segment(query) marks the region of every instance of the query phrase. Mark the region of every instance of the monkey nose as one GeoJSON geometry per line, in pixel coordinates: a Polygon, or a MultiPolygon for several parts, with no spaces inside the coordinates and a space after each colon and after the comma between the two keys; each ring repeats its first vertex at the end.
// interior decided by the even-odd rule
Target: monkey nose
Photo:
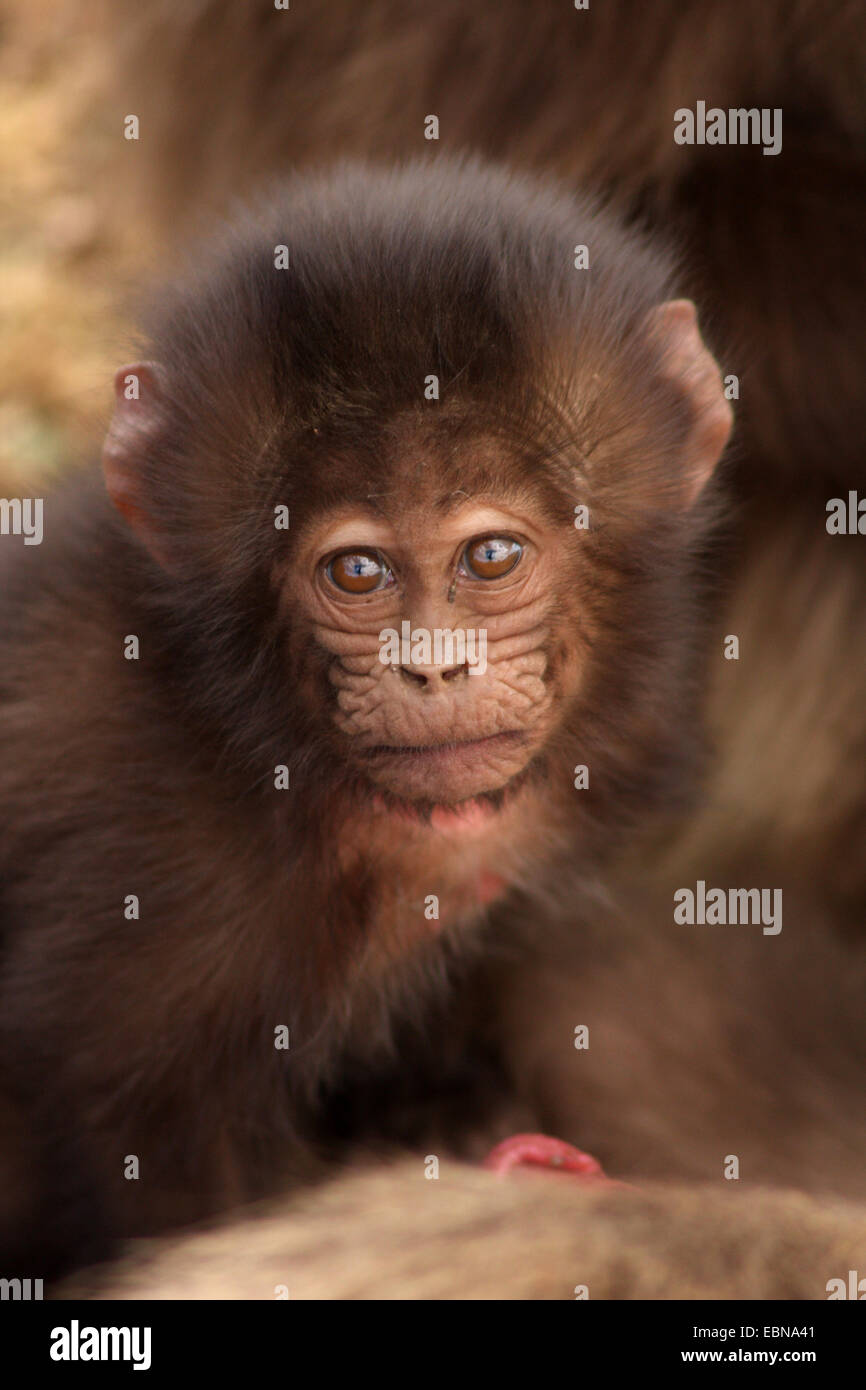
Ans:
{"type": "Polygon", "coordinates": [[[406,683],[419,689],[426,688],[432,690],[439,689],[445,682],[452,682],[469,674],[469,662],[462,663],[449,666],[424,666],[418,665],[397,667],[398,673],[406,683]]]}

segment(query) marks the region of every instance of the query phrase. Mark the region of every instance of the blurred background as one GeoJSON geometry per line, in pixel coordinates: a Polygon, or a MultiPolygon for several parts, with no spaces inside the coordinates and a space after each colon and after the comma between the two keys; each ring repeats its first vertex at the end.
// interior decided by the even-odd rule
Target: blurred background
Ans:
{"type": "Polygon", "coordinates": [[[128,219],[112,216],[106,206],[106,167],[118,148],[117,122],[107,96],[112,60],[105,33],[79,5],[60,0],[46,7],[23,0],[1,0],[0,11],[0,485],[8,493],[94,449],[111,409],[111,374],[121,359],[129,293],[149,263],[148,247],[128,219]]]}

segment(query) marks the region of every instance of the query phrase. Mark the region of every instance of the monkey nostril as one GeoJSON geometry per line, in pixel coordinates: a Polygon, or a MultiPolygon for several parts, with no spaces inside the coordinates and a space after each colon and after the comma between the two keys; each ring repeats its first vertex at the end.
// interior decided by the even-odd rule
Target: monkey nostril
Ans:
{"type": "Polygon", "coordinates": [[[425,671],[415,670],[408,666],[400,666],[396,668],[406,681],[419,687],[432,686],[439,682],[452,681],[458,677],[468,675],[469,663],[465,661],[463,664],[449,668],[431,667],[425,671]]]}
{"type": "Polygon", "coordinates": [[[413,671],[409,668],[404,666],[397,667],[400,675],[409,683],[424,687],[427,683],[427,677],[420,673],[413,671]]]}

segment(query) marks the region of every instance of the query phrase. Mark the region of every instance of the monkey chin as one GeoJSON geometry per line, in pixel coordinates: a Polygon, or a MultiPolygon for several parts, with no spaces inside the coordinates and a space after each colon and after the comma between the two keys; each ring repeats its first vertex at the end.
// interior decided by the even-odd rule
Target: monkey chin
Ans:
{"type": "Polygon", "coordinates": [[[379,812],[413,826],[429,826],[434,830],[444,832],[481,833],[498,817],[500,809],[490,798],[473,797],[454,804],[429,804],[397,801],[377,793],[373,798],[374,807],[379,812]]]}
{"type": "Polygon", "coordinates": [[[522,803],[530,796],[539,776],[544,776],[531,756],[502,785],[460,797],[447,796],[441,786],[433,784],[427,797],[405,796],[395,789],[375,784],[372,780],[368,783],[373,810],[381,816],[384,824],[397,822],[409,833],[428,833],[459,838],[461,843],[482,838],[513,812],[520,815],[522,803]]]}

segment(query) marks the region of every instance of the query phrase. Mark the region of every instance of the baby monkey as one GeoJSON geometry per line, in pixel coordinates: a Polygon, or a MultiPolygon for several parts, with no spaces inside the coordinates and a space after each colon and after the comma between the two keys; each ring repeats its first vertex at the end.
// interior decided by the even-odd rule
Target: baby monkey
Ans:
{"type": "Polygon", "coordinates": [[[676,298],[670,259],[585,200],[475,162],[438,160],[387,171],[358,166],[286,182],[218,238],[184,279],[155,301],[143,361],[120,369],[101,475],[85,470],[47,499],[41,547],[0,542],[0,888],[3,1105],[12,1119],[4,1154],[3,1263],[19,1252],[67,1266],[127,1235],[155,1233],[314,1178],[361,1140],[427,1144],[440,1131],[455,1151],[491,1111],[488,1143],[501,1136],[512,1098],[489,1031],[484,966],[530,920],[533,951],[546,952],[545,905],[593,890],[609,853],[643,817],[681,796],[695,757],[696,556],[713,516],[710,483],[730,432],[730,410],[691,303],[676,298]]]}

